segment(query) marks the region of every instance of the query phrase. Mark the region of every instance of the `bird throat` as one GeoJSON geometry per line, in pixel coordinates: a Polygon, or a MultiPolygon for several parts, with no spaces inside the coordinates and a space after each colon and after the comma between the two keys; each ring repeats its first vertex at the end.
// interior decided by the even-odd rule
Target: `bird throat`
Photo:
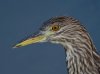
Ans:
{"type": "Polygon", "coordinates": [[[65,43],[67,44],[63,46],[65,47],[66,59],[67,69],[69,73],[70,74],[99,74],[96,67],[94,60],[91,53],[87,51],[86,52],[87,48],[86,50],[84,46],[82,50],[81,48],[72,46],[70,43],[65,43]]]}

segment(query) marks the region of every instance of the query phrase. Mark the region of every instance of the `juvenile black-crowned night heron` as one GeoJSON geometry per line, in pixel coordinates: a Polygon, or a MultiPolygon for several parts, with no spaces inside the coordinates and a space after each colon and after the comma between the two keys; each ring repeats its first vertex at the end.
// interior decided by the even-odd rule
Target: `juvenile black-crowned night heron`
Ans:
{"type": "Polygon", "coordinates": [[[68,65],[67,67],[69,74],[100,74],[100,56],[98,53],[97,55],[96,49],[88,33],[84,27],[83,27],[79,21],[71,17],[62,16],[60,17],[55,17],[50,19],[43,23],[44,24],[40,29],[40,30],[37,34],[33,35],[28,38],[24,40],[23,40],[14,46],[14,48],[25,46],[33,43],[42,42],[49,42],[53,43],[60,44],[65,48],[66,56],[66,62],[68,65]]]}

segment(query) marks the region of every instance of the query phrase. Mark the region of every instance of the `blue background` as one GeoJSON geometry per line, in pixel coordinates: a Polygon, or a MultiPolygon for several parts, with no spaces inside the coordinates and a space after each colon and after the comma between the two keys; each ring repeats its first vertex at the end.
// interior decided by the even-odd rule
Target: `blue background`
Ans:
{"type": "Polygon", "coordinates": [[[59,45],[48,43],[43,43],[35,44],[20,48],[16,49],[14,49],[13,50],[12,45],[16,44],[16,42],[22,39],[28,35],[38,30],[38,29],[44,21],[52,17],[56,16],[60,16],[64,15],[68,16],[72,16],[80,20],[88,30],[93,40],[95,45],[98,50],[99,53],[100,51],[100,0],[0,0],[0,74],[66,74],[67,70],[66,72],[65,56],[64,49],[59,45]]]}

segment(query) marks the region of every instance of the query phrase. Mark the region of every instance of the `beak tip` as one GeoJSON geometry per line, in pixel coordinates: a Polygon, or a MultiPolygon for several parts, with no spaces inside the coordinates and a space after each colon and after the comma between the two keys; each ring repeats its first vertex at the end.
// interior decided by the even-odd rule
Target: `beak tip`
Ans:
{"type": "Polygon", "coordinates": [[[16,45],[11,48],[18,48],[23,46],[21,45],[16,45]]]}
{"type": "Polygon", "coordinates": [[[11,48],[18,48],[15,46],[13,47],[11,48]]]}

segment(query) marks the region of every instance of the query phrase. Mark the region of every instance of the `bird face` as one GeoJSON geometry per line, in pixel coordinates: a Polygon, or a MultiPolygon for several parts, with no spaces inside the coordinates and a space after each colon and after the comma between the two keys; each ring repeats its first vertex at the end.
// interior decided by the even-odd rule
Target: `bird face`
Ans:
{"type": "Polygon", "coordinates": [[[71,38],[68,36],[70,34],[66,32],[70,31],[74,29],[69,29],[75,26],[73,24],[72,26],[69,24],[74,22],[70,22],[74,19],[67,17],[54,17],[56,18],[52,18],[42,24],[44,25],[42,26],[37,34],[33,35],[32,36],[27,38],[27,39],[21,41],[13,47],[15,48],[24,46],[34,43],[43,42],[47,42],[63,44],[65,37],[67,38],[67,37],[71,38]]]}
{"type": "Polygon", "coordinates": [[[45,38],[47,42],[56,43],[60,43],[58,40],[60,39],[63,27],[64,27],[61,22],[54,22],[56,23],[52,23],[46,26],[43,26],[41,29],[41,33],[47,38],[45,38]]]}
{"type": "Polygon", "coordinates": [[[59,37],[61,31],[62,25],[61,27],[61,23],[56,22],[48,25],[45,25],[41,27],[39,32],[37,33],[34,34],[36,35],[32,35],[32,36],[27,38],[27,39],[21,41],[17,44],[13,47],[15,48],[25,46],[30,44],[44,42],[48,42],[57,43],[61,43],[58,41],[57,40],[59,37]]]}

